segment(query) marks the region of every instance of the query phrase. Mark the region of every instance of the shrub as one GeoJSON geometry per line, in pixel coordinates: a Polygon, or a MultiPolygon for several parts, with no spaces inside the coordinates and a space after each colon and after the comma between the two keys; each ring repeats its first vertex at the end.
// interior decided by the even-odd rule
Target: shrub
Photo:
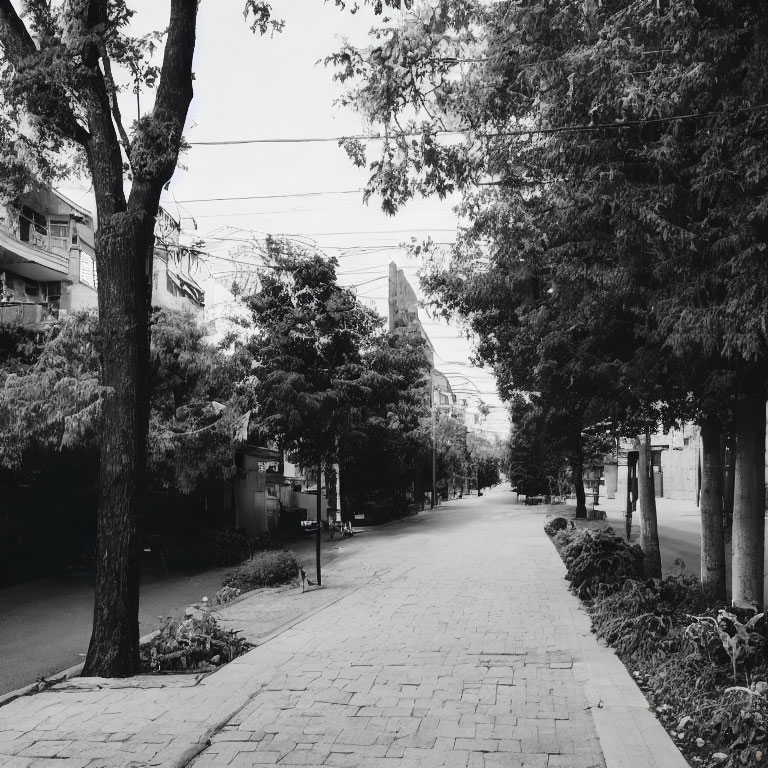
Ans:
{"type": "Polygon", "coordinates": [[[183,620],[168,617],[160,621],[159,631],[148,644],[141,646],[140,655],[142,671],[147,672],[191,670],[210,670],[221,664],[226,663],[243,654],[250,648],[250,644],[242,637],[237,637],[239,631],[222,629],[211,614],[205,609],[183,620]]]}
{"type": "Polygon", "coordinates": [[[553,539],[567,568],[566,578],[571,582],[571,589],[582,598],[590,598],[599,594],[606,594],[620,589],[627,579],[643,579],[642,567],[643,553],[637,545],[631,545],[622,539],[614,536],[612,528],[604,528],[596,531],[588,529],[562,530],[556,533],[553,539]]]}
{"type": "Polygon", "coordinates": [[[560,530],[552,538],[566,564],[573,591],[587,599],[594,631],[612,645],[655,707],[657,715],[691,764],[709,768],[737,768],[764,762],[768,737],[768,625],[765,616],[753,616],[745,611],[712,609],[696,577],[682,575],[659,580],[641,578],[642,554],[613,536],[609,528],[594,533],[585,528],[572,531],[560,530]],[[746,686],[732,684],[736,676],[747,681],[746,686]]]}
{"type": "Polygon", "coordinates": [[[300,566],[293,552],[285,550],[271,550],[257,553],[227,574],[223,583],[225,587],[229,587],[246,591],[262,587],[275,586],[289,582],[297,577],[300,566]]]}
{"type": "Polygon", "coordinates": [[[217,605],[225,605],[241,595],[241,591],[240,589],[227,586],[223,586],[215,595],[214,600],[217,605]]]}
{"type": "Polygon", "coordinates": [[[689,617],[693,622],[687,629],[688,634],[693,638],[703,655],[713,656],[719,645],[731,661],[734,685],[738,684],[737,666],[740,663],[748,669],[766,659],[767,640],[765,614],[759,614],[748,617],[721,608],[715,616],[693,616],[689,617]]]}
{"type": "Polygon", "coordinates": [[[705,610],[706,600],[697,579],[690,576],[680,576],[661,580],[651,579],[644,581],[629,579],[616,591],[596,597],[589,608],[594,632],[614,647],[625,661],[634,665],[642,663],[657,664],[671,654],[678,653],[685,647],[692,651],[691,644],[685,634],[686,625],[690,622],[684,617],[688,610],[705,610]]]}
{"type": "Polygon", "coordinates": [[[544,525],[545,532],[551,537],[555,535],[559,531],[563,531],[567,529],[568,524],[566,519],[562,517],[556,517],[544,525]]]}

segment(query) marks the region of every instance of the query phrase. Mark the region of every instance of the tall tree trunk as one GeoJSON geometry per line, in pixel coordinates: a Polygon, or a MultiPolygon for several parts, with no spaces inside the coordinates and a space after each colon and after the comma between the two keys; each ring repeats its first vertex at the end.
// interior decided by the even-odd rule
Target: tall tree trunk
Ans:
{"type": "Polygon", "coordinates": [[[100,227],[97,241],[100,325],[103,339],[102,364],[103,383],[108,389],[103,401],[104,425],[102,432],[99,490],[98,534],[94,623],[84,673],[90,676],[122,677],[137,673],[139,668],[139,537],[138,528],[143,502],[143,490],[146,486],[146,457],[148,418],[148,367],[149,319],[147,310],[150,281],[145,276],[145,255],[152,242],[152,218],[144,222],[126,214],[114,214],[108,226],[100,227]]]}
{"type": "Polygon", "coordinates": [[[732,541],[732,599],[734,605],[761,608],[763,600],[765,485],[765,450],[766,404],[764,371],[758,367],[740,373],[738,379],[735,458],[735,478],[732,541]]]}
{"type": "Polygon", "coordinates": [[[712,600],[723,601],[726,597],[725,550],[724,543],[723,516],[723,474],[721,444],[721,431],[719,423],[712,419],[704,419],[701,425],[702,452],[701,457],[701,472],[702,478],[700,500],[701,528],[701,581],[703,590],[712,600]]]}
{"type": "Polygon", "coordinates": [[[575,489],[576,499],[576,518],[587,518],[586,498],[583,477],[583,461],[580,453],[574,460],[572,466],[572,481],[575,489]]]}
{"type": "MultiPolygon", "coordinates": [[[[123,192],[122,155],[113,120],[108,90],[100,68],[101,52],[92,47],[85,57],[90,73],[83,90],[90,139],[85,146],[95,192],[98,221],[96,243],[99,313],[102,346],[104,396],[98,522],[98,536],[94,624],[83,673],[90,676],[123,677],[139,672],[139,525],[146,484],[146,456],[149,410],[149,360],[152,259],[155,220],[162,188],[171,179],[177,162],[183,127],[192,95],[192,69],[198,0],[172,0],[162,67],[154,108],[136,131],[132,156],[133,183],[127,204],[123,192]]],[[[97,15],[88,16],[88,25],[106,21],[97,15]]]]}
{"type": "Polygon", "coordinates": [[[650,429],[646,428],[643,438],[637,440],[637,449],[639,453],[638,478],[640,509],[640,544],[644,554],[644,571],[646,576],[650,578],[662,578],[655,497],[654,482],[651,459],[650,429]]]}

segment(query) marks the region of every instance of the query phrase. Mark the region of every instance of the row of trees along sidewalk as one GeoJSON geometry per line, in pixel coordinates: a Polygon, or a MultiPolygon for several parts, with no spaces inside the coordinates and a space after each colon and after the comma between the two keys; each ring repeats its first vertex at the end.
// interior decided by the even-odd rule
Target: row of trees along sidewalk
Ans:
{"type": "MultiPolygon", "coordinates": [[[[16,198],[36,180],[50,181],[67,172],[65,159],[72,158],[88,173],[94,190],[98,223],[95,246],[99,292],[99,320],[103,343],[103,377],[106,387],[100,461],[97,579],[94,626],[84,668],[88,675],[123,676],[138,672],[139,521],[145,483],[149,388],[149,351],[153,232],[161,191],[173,176],[184,141],[182,133],[193,94],[192,62],[196,36],[198,0],[172,0],[166,33],[137,38],[129,33],[135,10],[126,0],[85,0],[61,4],[30,0],[24,3],[25,17],[19,16],[20,3],[0,0],[0,40],[4,61],[0,92],[5,116],[0,124],[0,190],[6,199],[16,198]],[[122,120],[117,83],[132,81],[138,72],[138,87],[155,87],[154,106],[127,130],[122,120]],[[151,62],[152,53],[162,46],[161,65],[151,62]]],[[[245,15],[255,32],[280,29],[267,2],[244,0],[245,15]]],[[[378,13],[387,5],[399,6],[399,0],[376,0],[372,5],[378,13]]]]}
{"type": "MultiPolygon", "coordinates": [[[[394,211],[414,195],[462,192],[461,212],[465,225],[448,252],[429,242],[414,249],[428,258],[423,285],[443,312],[466,318],[480,339],[478,357],[493,366],[506,397],[525,390],[558,429],[577,469],[583,429],[607,421],[618,434],[642,436],[637,448],[647,457],[649,431],[662,424],[694,419],[702,426],[702,581],[714,596],[725,596],[721,447],[724,434],[735,434],[735,485],[732,534],[734,603],[761,606],[763,599],[766,335],[768,268],[768,84],[764,66],[768,50],[768,21],[760,4],[710,0],[694,4],[683,0],[486,3],[475,0],[416,3],[400,22],[380,31],[375,45],[364,50],[347,45],[329,60],[347,89],[346,100],[387,137],[376,148],[367,193],[381,195],[384,210],[394,211]]],[[[642,520],[648,575],[660,576],[651,473],[641,477],[642,520]]],[[[346,147],[354,162],[367,163],[365,145],[351,140],[346,147]]]]}

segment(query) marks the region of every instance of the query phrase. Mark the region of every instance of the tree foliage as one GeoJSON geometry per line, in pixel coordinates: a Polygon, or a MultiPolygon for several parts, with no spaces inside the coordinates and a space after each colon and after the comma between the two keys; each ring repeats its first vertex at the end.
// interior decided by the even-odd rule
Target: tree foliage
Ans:
{"type": "Polygon", "coordinates": [[[429,411],[426,377],[429,367],[422,340],[412,336],[393,334],[377,334],[361,352],[361,364],[355,371],[349,370],[343,401],[348,420],[343,424],[339,444],[339,457],[342,469],[342,493],[355,512],[365,512],[366,502],[375,501],[389,506],[388,515],[405,511],[409,500],[418,499],[421,491],[429,485],[429,458],[430,454],[429,411]]]}
{"type": "MultiPolygon", "coordinates": [[[[366,51],[347,46],[336,56],[337,77],[348,85],[348,99],[386,138],[370,168],[369,193],[380,193],[384,210],[392,211],[416,194],[464,192],[460,211],[467,223],[447,261],[428,266],[424,286],[448,312],[463,315],[480,337],[479,357],[494,366],[506,397],[521,389],[539,395],[542,407],[561,416],[575,446],[581,429],[608,420],[622,434],[637,434],[649,425],[687,419],[722,419],[731,369],[739,380],[740,399],[764,400],[768,271],[766,267],[766,97],[765,62],[768,51],[768,21],[759,5],[728,0],[580,2],[449,3],[419,3],[397,26],[379,30],[376,45],[366,51]]],[[[762,542],[762,480],[746,480],[744,522],[752,533],[739,539],[762,542]]],[[[762,561],[762,551],[757,544],[747,559],[762,561]]],[[[742,456],[755,470],[763,458],[742,456]]],[[[755,571],[754,588],[758,593],[763,577],[755,571]]]]}
{"type": "Polygon", "coordinates": [[[339,286],[336,281],[336,261],[316,253],[297,252],[289,243],[278,243],[273,250],[273,270],[262,279],[260,290],[247,300],[259,332],[248,344],[254,363],[256,411],[258,429],[297,456],[301,465],[314,467],[337,456],[337,441],[342,421],[345,417],[344,402],[361,363],[361,350],[383,321],[359,303],[351,290],[339,286]]]}

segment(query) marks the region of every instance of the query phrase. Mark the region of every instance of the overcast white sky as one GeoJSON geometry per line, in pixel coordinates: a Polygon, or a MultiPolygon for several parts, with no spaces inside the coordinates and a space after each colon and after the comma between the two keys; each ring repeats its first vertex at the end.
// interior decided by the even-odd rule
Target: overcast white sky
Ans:
{"type": "MultiPolygon", "coordinates": [[[[399,244],[413,237],[451,243],[457,225],[451,201],[416,200],[394,218],[381,213],[376,199],[365,205],[359,192],[367,179],[365,171],[355,168],[335,142],[220,146],[193,146],[182,161],[187,170],[177,170],[162,205],[181,222],[183,233],[204,239],[210,251],[224,256],[242,240],[261,233],[301,235],[314,239],[322,250],[339,258],[339,280],[344,285],[359,285],[359,296],[371,301],[386,317],[388,263],[393,260],[405,271],[418,295],[417,262],[408,260],[399,244]],[[205,199],[238,196],[258,199],[215,201],[205,199]]],[[[343,36],[362,45],[376,19],[366,8],[354,15],[322,0],[277,0],[272,4],[275,17],[286,20],[284,32],[271,38],[252,34],[242,17],[242,0],[202,0],[200,7],[195,62],[195,95],[186,133],[189,142],[254,139],[325,137],[359,134],[364,128],[358,115],[333,103],[342,92],[320,60],[338,48],[343,36]]],[[[421,310],[421,318],[438,354],[436,362],[461,396],[478,392],[493,409],[485,427],[504,433],[508,427],[491,372],[468,366],[472,345],[455,326],[438,323],[421,310]]],[[[135,0],[129,4],[137,9],[136,29],[142,32],[167,27],[169,0],[135,0]]],[[[123,113],[127,122],[136,115],[136,100],[130,92],[124,97],[123,113]]],[[[86,188],[61,188],[83,204],[92,205],[86,188]]],[[[150,107],[152,94],[142,94],[142,110],[150,107]]]]}

